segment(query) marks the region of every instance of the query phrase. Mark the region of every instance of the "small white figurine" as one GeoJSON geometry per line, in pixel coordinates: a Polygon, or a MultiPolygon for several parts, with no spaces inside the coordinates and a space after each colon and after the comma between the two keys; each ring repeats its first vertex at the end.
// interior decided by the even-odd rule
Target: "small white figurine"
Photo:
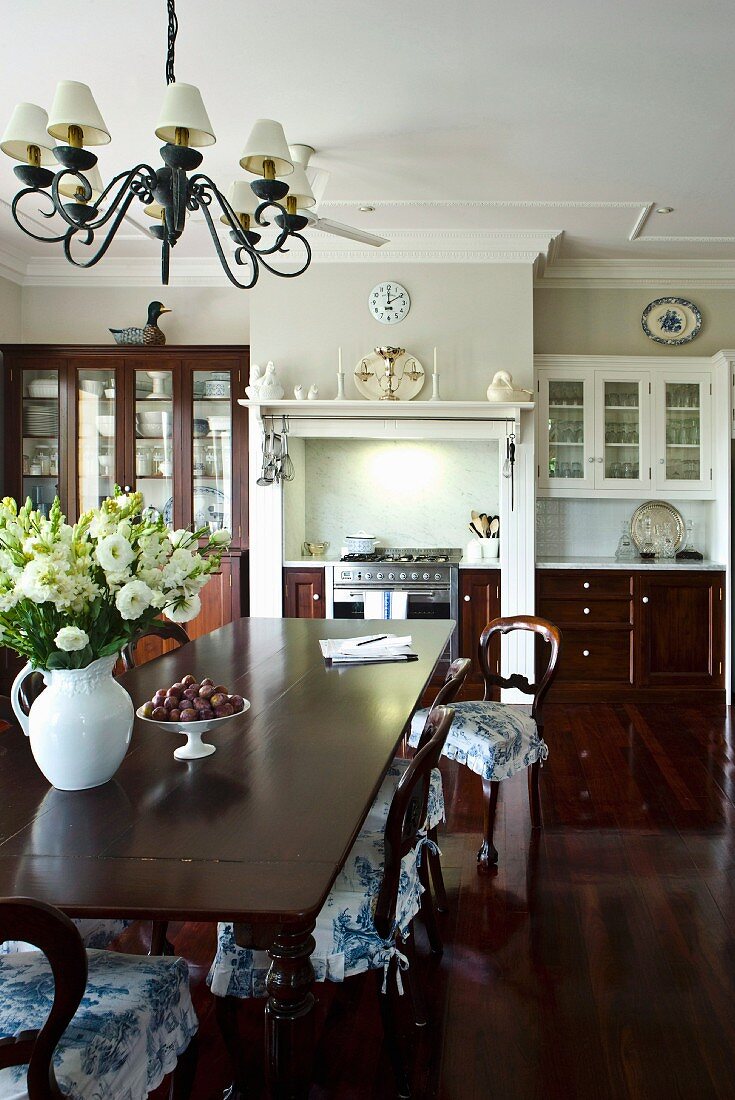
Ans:
{"type": "Polygon", "coordinates": [[[259,391],[263,381],[261,374],[261,368],[256,364],[252,364],[251,368],[249,384],[246,388],[246,394],[250,400],[257,400],[259,395],[259,391]]]}
{"type": "Polygon", "coordinates": [[[294,388],[294,398],[299,401],[304,400],[304,393],[302,384],[297,384],[294,388]]]}
{"type": "Polygon", "coordinates": [[[276,374],[276,369],[273,362],[269,361],[266,366],[265,375],[259,387],[258,396],[260,400],[278,400],[284,397],[284,390],[276,374]]]}
{"type": "Polygon", "coordinates": [[[307,398],[310,400],[314,400],[318,399],[319,395],[319,391],[317,385],[311,385],[308,392],[307,398]]]}

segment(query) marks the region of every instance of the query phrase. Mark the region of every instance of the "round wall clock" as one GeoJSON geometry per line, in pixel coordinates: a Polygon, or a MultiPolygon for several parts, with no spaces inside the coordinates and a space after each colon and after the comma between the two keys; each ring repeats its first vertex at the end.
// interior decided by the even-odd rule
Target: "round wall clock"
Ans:
{"type": "Polygon", "coordinates": [[[395,324],[403,320],[407,315],[410,309],[410,297],[407,290],[398,283],[384,282],[374,287],[370,293],[368,303],[370,312],[375,319],[383,324],[395,324]]]}
{"type": "Polygon", "coordinates": [[[699,308],[690,301],[676,297],[666,297],[652,301],[644,310],[641,321],[643,330],[647,336],[656,342],[668,345],[681,345],[692,341],[700,331],[702,320],[699,308]]]}

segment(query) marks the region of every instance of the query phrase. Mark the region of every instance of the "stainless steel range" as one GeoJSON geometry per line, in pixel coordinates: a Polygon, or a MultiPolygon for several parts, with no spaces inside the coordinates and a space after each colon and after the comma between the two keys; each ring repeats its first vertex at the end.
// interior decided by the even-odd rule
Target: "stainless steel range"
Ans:
{"type": "MultiPolygon", "coordinates": [[[[351,619],[373,618],[420,619],[452,619],[458,623],[458,565],[462,555],[461,550],[453,548],[428,549],[422,548],[382,548],[369,555],[346,555],[339,564],[325,569],[326,613],[328,617],[351,619]]],[[[458,655],[458,631],[456,626],[439,667],[444,671],[458,655]]]]}

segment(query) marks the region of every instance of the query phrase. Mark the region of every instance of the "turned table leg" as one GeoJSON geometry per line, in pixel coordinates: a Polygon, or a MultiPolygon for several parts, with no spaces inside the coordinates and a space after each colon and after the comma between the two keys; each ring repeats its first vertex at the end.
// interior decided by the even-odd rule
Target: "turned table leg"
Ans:
{"type": "Polygon", "coordinates": [[[312,1079],[313,1050],[314,1046],[313,1025],[314,996],[311,990],[314,974],[310,958],[316,944],[312,935],[314,922],[281,928],[269,949],[271,965],[266,981],[269,997],[266,1008],[265,1046],[266,1067],[271,1094],[279,1100],[294,1100],[307,1096],[312,1079]]]}

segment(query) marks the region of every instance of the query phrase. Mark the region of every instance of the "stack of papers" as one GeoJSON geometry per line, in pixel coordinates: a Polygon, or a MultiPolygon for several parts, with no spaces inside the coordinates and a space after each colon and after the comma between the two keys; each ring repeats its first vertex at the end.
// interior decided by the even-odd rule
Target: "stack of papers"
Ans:
{"type": "Polygon", "coordinates": [[[379,662],[413,661],[418,659],[418,654],[411,649],[412,636],[399,637],[391,634],[384,635],[369,635],[357,638],[330,640],[320,640],[320,646],[325,660],[331,664],[363,664],[379,662]]]}

